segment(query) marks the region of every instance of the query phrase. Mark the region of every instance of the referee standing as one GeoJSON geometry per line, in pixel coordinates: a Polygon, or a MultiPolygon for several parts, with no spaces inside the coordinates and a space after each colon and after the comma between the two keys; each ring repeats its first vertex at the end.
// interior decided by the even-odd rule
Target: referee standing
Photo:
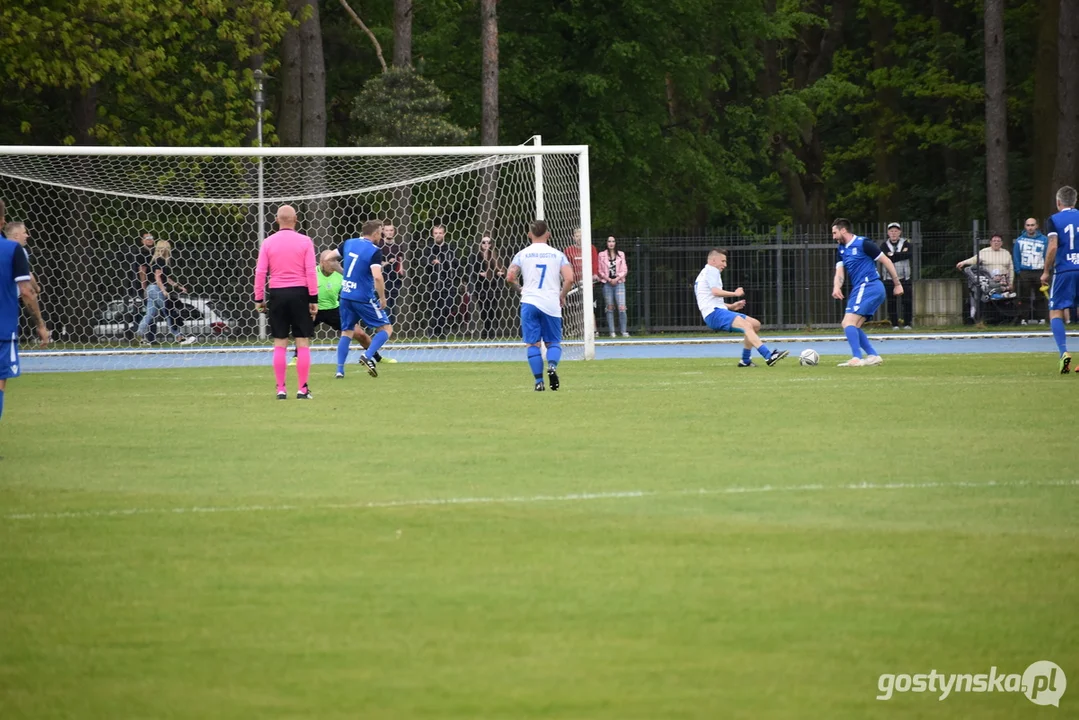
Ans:
{"type": "Polygon", "coordinates": [[[266,282],[269,275],[268,309],[271,332],[274,339],[273,365],[278,400],[286,399],[287,346],[290,332],[295,340],[297,352],[298,399],[313,399],[308,384],[311,361],[310,354],[310,342],[314,329],[314,319],[318,310],[318,286],[316,278],[314,248],[311,238],[296,231],[296,211],[291,205],[282,205],[277,212],[276,219],[279,230],[266,238],[260,248],[255,274],[254,297],[257,311],[267,311],[266,282]]]}

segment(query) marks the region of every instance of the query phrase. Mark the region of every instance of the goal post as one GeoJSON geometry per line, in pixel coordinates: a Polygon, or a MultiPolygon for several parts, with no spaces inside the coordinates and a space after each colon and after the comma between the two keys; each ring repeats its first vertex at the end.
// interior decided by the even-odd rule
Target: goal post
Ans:
{"type": "MultiPolygon", "coordinates": [[[[273,229],[277,207],[288,202],[298,209],[298,230],[312,236],[317,251],[335,248],[345,239],[358,236],[363,221],[380,218],[394,224],[385,248],[387,286],[395,332],[384,353],[405,360],[519,360],[519,298],[501,279],[512,257],[525,246],[530,222],[543,218],[550,227],[553,245],[575,257],[582,273],[563,311],[565,358],[594,358],[588,146],[542,145],[538,138],[532,146],[366,148],[0,147],[0,196],[7,204],[7,221],[26,222],[31,265],[42,286],[42,304],[55,344],[46,351],[27,351],[28,368],[49,357],[60,370],[64,358],[79,356],[79,367],[96,369],[201,364],[212,354],[213,364],[250,363],[250,354],[269,347],[252,300],[254,268],[260,242],[273,229]],[[136,270],[143,232],[171,243],[173,277],[187,292],[172,292],[168,310],[150,318],[136,270]],[[178,345],[171,330],[196,339],[193,345],[178,345]],[[444,243],[435,240],[435,226],[444,228],[444,243]],[[490,236],[493,255],[479,243],[490,236]],[[579,227],[580,245],[568,250],[579,227]]],[[[329,348],[333,333],[324,326],[314,341],[329,348]]]]}

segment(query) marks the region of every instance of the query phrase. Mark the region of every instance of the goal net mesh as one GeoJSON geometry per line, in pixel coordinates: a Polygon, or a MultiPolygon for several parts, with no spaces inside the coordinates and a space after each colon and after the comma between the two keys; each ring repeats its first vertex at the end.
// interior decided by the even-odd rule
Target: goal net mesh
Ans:
{"type": "MultiPolygon", "coordinates": [[[[266,154],[259,156],[201,155],[194,149],[190,155],[5,154],[0,150],[0,196],[7,204],[7,220],[25,222],[32,268],[41,288],[41,303],[54,342],[48,357],[79,356],[85,368],[135,367],[152,357],[152,366],[193,364],[211,354],[227,365],[269,346],[265,321],[254,309],[252,292],[255,265],[261,238],[274,231],[277,206],[290,203],[298,210],[298,230],[312,237],[317,254],[359,234],[360,226],[368,219],[389,220],[383,252],[394,335],[383,354],[418,360],[502,360],[510,350],[519,350],[519,297],[501,277],[516,252],[527,244],[528,225],[541,213],[551,229],[552,245],[566,251],[581,223],[577,154],[373,155],[307,156],[266,154]],[[148,311],[138,270],[143,234],[171,242],[173,277],[187,292],[173,292],[167,314],[193,345],[178,345],[164,315],[146,326],[155,344],[143,345],[135,331],[148,311]],[[434,264],[432,228],[443,225],[451,262],[434,264]],[[483,255],[480,240],[489,236],[493,253],[483,255]]],[[[579,291],[564,310],[565,358],[582,357],[583,309],[579,291]]],[[[321,325],[314,344],[329,349],[335,332],[321,325]]],[[[26,317],[22,331],[27,344],[34,333],[26,317]]],[[[315,355],[315,362],[330,362],[332,357],[315,355]]]]}

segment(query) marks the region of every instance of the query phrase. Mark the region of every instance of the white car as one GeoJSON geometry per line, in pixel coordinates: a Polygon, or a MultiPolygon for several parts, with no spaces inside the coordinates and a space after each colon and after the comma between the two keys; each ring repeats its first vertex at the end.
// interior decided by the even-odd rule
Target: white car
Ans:
{"type": "MultiPolygon", "coordinates": [[[[173,312],[184,335],[191,337],[225,337],[232,332],[234,324],[221,314],[218,306],[209,298],[172,296],[173,312]]],[[[98,315],[97,322],[93,329],[94,335],[103,338],[121,338],[132,339],[138,326],[145,314],[145,301],[136,297],[109,301],[98,315]]],[[[156,321],[155,335],[164,338],[168,332],[165,316],[159,315],[156,321]]]]}

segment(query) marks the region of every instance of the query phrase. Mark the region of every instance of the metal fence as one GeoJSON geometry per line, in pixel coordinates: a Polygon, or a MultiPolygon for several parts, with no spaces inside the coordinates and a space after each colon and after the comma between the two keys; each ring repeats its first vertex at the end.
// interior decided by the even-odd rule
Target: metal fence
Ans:
{"type": "MultiPolygon", "coordinates": [[[[751,231],[676,231],[616,237],[619,249],[625,252],[629,268],[626,289],[630,327],[645,333],[700,331],[703,325],[693,291],[694,280],[706,262],[708,250],[723,247],[728,251],[728,267],[724,272],[724,286],[729,289],[745,288],[747,303],[745,311],[770,328],[806,328],[839,326],[846,303],[831,298],[836,259],[836,242],[832,239],[830,227],[779,226],[751,231]]],[[[986,321],[1015,321],[1035,315],[1028,298],[1016,298],[1011,313],[992,314],[971,291],[969,279],[955,264],[975,255],[989,242],[982,225],[976,221],[968,231],[923,230],[920,222],[903,223],[902,235],[912,246],[913,321],[904,317],[906,325],[939,326],[986,321]]],[[[855,226],[855,231],[882,246],[887,237],[885,224],[855,226]]],[[[597,285],[596,294],[597,332],[607,333],[604,301],[597,285]]],[[[608,233],[594,233],[594,244],[602,253],[608,233]]],[[[879,310],[874,320],[888,320],[887,304],[879,310]]],[[[1010,251],[1012,238],[1006,238],[1004,248],[1010,251]]]]}

